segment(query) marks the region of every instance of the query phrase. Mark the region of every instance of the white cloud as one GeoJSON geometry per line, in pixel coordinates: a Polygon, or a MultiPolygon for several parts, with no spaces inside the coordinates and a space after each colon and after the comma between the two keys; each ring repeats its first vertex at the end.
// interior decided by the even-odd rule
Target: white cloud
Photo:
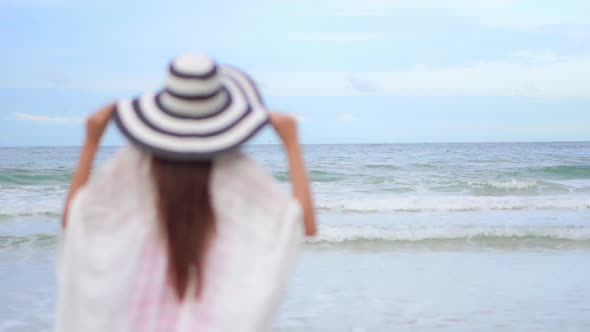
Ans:
{"type": "Polygon", "coordinates": [[[359,92],[360,93],[373,93],[377,91],[377,89],[371,82],[362,80],[357,77],[353,76],[352,75],[349,79],[349,83],[351,88],[359,92]]]}
{"type": "MultiPolygon", "coordinates": [[[[367,96],[375,95],[398,96],[507,96],[590,99],[590,54],[573,56],[560,55],[550,50],[539,52],[524,49],[511,54],[510,60],[481,62],[458,66],[434,67],[418,66],[392,71],[357,72],[351,71],[324,72],[318,71],[270,72],[251,72],[260,85],[264,94],[275,96],[367,96]]],[[[58,81],[45,77],[29,75],[25,77],[0,77],[0,88],[38,88],[83,89],[99,91],[113,91],[134,93],[155,90],[161,85],[160,76],[147,74],[118,76],[97,73],[94,79],[85,81],[70,79],[58,81]]]]}
{"type": "MultiPolygon", "coordinates": [[[[587,24],[587,13],[590,8],[590,3],[583,1],[572,2],[565,6],[561,2],[555,1],[524,0],[390,0],[313,0],[314,8],[321,8],[319,12],[321,16],[332,16],[365,17],[387,16],[407,10],[438,10],[443,16],[445,12],[475,19],[483,25],[522,28],[528,28],[556,24],[587,24]],[[345,12],[341,8],[346,8],[345,12]]],[[[319,14],[317,10],[308,14],[315,17],[319,14]]],[[[296,0],[300,4],[301,0],[296,0]]]]}
{"type": "Polygon", "coordinates": [[[295,115],[298,121],[298,122],[303,123],[309,123],[313,120],[311,118],[301,115],[295,115]]]}
{"type": "Polygon", "coordinates": [[[327,13],[322,16],[346,17],[383,17],[388,15],[385,12],[375,11],[366,10],[364,11],[339,11],[327,13]]]}
{"type": "Polygon", "coordinates": [[[346,113],[344,114],[340,114],[337,119],[342,122],[352,123],[353,122],[357,122],[358,120],[358,118],[351,114],[346,113]]]}
{"type": "Polygon", "coordinates": [[[160,87],[162,83],[161,78],[155,75],[151,76],[147,75],[131,75],[121,76],[114,74],[110,74],[92,73],[93,80],[71,79],[57,80],[47,75],[24,75],[21,77],[0,77],[0,89],[4,88],[19,89],[56,89],[89,90],[115,92],[123,92],[136,93],[139,91],[154,91],[160,87]]]}
{"type": "Polygon", "coordinates": [[[35,122],[58,123],[81,123],[85,118],[79,117],[56,117],[41,115],[35,115],[26,113],[16,112],[11,113],[18,118],[26,120],[35,122]]]}
{"type": "Polygon", "coordinates": [[[424,96],[512,96],[558,98],[577,98],[590,99],[590,60],[590,56],[559,56],[548,54],[520,53],[521,58],[511,62],[502,61],[477,63],[463,66],[447,67],[417,67],[395,71],[371,72],[261,72],[254,75],[266,83],[265,93],[280,96],[340,96],[373,95],[424,96]]]}
{"type": "Polygon", "coordinates": [[[296,41],[326,42],[330,42],[343,43],[363,41],[376,40],[384,39],[386,35],[379,33],[356,33],[352,34],[311,34],[297,35],[289,36],[289,40],[296,41]]]}
{"type": "MultiPolygon", "coordinates": [[[[315,7],[334,9],[329,11],[320,12],[322,16],[346,16],[351,17],[374,16],[387,16],[392,13],[407,9],[433,9],[456,12],[473,15],[488,13],[492,11],[510,7],[517,3],[525,1],[521,0],[480,0],[476,1],[468,0],[361,0],[314,0],[315,7]],[[341,8],[347,8],[343,11],[341,8]]],[[[300,4],[300,0],[296,1],[300,4]]]]}
{"type": "Polygon", "coordinates": [[[0,0],[0,6],[13,7],[62,7],[67,5],[74,4],[75,2],[63,0],[0,0]]]}
{"type": "Polygon", "coordinates": [[[479,0],[475,2],[471,0],[390,0],[365,0],[361,1],[355,0],[323,0],[327,3],[337,3],[344,5],[348,8],[369,8],[374,10],[374,12],[380,9],[427,8],[444,9],[482,11],[509,6],[522,1],[523,0],[479,0]]]}
{"type": "Polygon", "coordinates": [[[512,55],[518,58],[534,63],[539,62],[552,62],[559,61],[559,57],[554,52],[550,51],[539,52],[523,51],[518,51],[512,55]]]}

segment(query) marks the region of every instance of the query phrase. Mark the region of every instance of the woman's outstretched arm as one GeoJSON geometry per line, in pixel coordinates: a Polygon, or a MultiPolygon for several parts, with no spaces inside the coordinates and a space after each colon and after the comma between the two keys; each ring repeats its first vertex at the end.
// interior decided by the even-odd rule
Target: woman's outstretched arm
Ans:
{"type": "Polygon", "coordinates": [[[282,141],[285,147],[287,155],[292,183],[293,194],[302,206],[304,219],[305,233],[308,237],[316,234],[317,230],[315,219],[315,214],[309,182],[302,154],[301,147],[298,141],[297,132],[297,125],[296,120],[292,115],[281,113],[270,113],[270,119],[271,123],[282,141]]]}
{"type": "Polygon", "coordinates": [[[68,209],[73,198],[78,191],[88,180],[92,167],[94,157],[99,146],[100,140],[115,108],[115,104],[110,104],[103,107],[88,117],[86,121],[86,135],[77,167],[73,175],[64,207],[62,222],[62,227],[65,228],[67,224],[68,209]]]}

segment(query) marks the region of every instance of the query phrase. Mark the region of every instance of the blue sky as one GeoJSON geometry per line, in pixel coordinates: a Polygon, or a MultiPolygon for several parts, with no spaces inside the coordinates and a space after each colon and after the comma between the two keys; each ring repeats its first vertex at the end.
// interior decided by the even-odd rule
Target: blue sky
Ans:
{"type": "MultiPolygon", "coordinates": [[[[362,143],[590,140],[590,20],[590,2],[586,0],[551,1],[537,0],[355,0],[170,1],[162,2],[140,1],[0,0],[0,96],[3,106],[0,112],[0,146],[79,145],[83,134],[82,118],[88,113],[109,101],[157,89],[162,82],[168,60],[177,54],[194,51],[209,53],[221,62],[235,65],[251,73],[258,82],[271,109],[290,111],[300,118],[304,143],[362,143]]],[[[105,141],[109,145],[124,144],[122,137],[111,127],[105,141]]],[[[276,138],[269,129],[256,138],[255,143],[276,143],[276,138]]]]}

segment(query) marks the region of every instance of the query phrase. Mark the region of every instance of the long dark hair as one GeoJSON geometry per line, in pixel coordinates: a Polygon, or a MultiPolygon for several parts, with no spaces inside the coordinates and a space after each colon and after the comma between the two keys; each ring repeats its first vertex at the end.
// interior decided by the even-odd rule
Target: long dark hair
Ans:
{"type": "Polygon", "coordinates": [[[212,168],[212,161],[186,162],[174,162],[152,157],[152,174],[157,189],[158,199],[158,215],[167,244],[169,259],[169,270],[177,296],[182,299],[187,289],[191,267],[196,270],[196,296],[200,295],[203,284],[203,270],[205,255],[209,240],[215,228],[215,218],[209,191],[209,181],[212,168]]]}

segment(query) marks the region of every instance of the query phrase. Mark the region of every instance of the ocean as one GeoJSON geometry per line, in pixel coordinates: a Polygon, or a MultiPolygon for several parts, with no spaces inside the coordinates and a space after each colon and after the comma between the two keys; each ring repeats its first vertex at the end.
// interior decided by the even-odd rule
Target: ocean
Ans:
{"type": "MultiPolygon", "coordinates": [[[[274,331],[590,331],[590,142],[561,143],[471,143],[437,144],[305,145],[304,152],[311,179],[320,226],[318,236],[306,242],[286,297],[273,324],[274,331]]],[[[51,331],[55,299],[56,241],[63,201],[79,152],[77,147],[0,148],[0,295],[0,331],[51,331]]],[[[264,165],[288,191],[289,177],[281,147],[277,145],[250,145],[244,149],[264,165]]],[[[96,165],[103,163],[117,148],[101,148],[96,165]]]]}

